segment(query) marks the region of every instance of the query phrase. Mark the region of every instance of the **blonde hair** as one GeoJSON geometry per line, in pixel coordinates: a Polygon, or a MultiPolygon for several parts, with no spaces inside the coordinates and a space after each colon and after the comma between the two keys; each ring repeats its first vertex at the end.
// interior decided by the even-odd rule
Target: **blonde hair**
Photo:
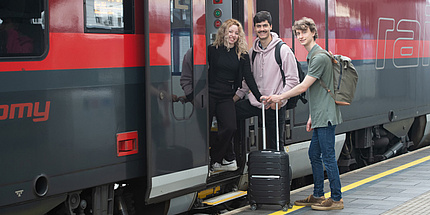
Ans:
{"type": "Polygon", "coordinates": [[[221,45],[224,45],[229,51],[228,44],[228,31],[231,26],[234,25],[238,26],[239,36],[238,34],[238,39],[235,43],[236,48],[236,52],[238,56],[239,59],[243,53],[244,54],[248,53],[248,46],[246,42],[245,35],[241,24],[238,20],[234,19],[228,19],[221,25],[217,32],[215,41],[211,44],[217,48],[221,45]]]}

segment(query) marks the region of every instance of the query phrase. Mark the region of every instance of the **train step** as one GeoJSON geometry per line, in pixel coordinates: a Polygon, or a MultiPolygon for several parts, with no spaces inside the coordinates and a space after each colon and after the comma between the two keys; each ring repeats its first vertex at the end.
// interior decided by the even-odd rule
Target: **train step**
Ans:
{"type": "Polygon", "coordinates": [[[211,198],[204,201],[202,202],[207,205],[214,206],[230,201],[241,197],[245,197],[247,195],[247,191],[236,191],[228,193],[222,195],[211,198]]]}

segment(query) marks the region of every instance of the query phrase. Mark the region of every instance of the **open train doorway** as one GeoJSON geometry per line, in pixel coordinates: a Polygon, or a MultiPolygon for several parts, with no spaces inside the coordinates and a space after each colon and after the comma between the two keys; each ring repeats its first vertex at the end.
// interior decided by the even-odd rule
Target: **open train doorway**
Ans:
{"type": "MultiPolygon", "coordinates": [[[[244,1],[233,1],[211,0],[206,0],[206,45],[209,46],[214,42],[218,31],[224,22],[232,18],[237,20],[243,25],[241,26],[246,26],[248,23],[244,15],[245,14],[244,1]]],[[[235,156],[238,168],[236,171],[224,172],[220,173],[215,170],[215,174],[210,174],[209,183],[215,182],[219,180],[219,178],[224,178],[229,176],[234,177],[239,176],[244,168],[246,160],[246,152],[241,145],[241,141],[237,141],[237,138],[235,138],[234,143],[228,143],[233,145],[233,149],[235,156]]],[[[218,141],[218,121],[216,117],[210,115],[209,120],[213,122],[210,126],[209,135],[209,142],[211,146],[218,141]]],[[[214,163],[213,159],[210,164],[214,163]]],[[[250,10],[250,14],[254,13],[250,10]]],[[[248,35],[248,30],[245,34],[248,35]]],[[[250,33],[252,38],[252,32],[250,32],[250,33]]],[[[207,59],[208,62],[211,59],[207,59]]]]}

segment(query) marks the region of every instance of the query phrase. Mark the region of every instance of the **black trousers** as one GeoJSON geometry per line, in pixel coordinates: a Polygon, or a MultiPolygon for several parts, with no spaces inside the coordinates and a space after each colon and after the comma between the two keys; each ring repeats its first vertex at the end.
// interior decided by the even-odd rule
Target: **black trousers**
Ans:
{"type": "MultiPolygon", "coordinates": [[[[272,109],[268,109],[265,111],[266,123],[267,145],[268,149],[276,150],[276,111],[272,109]]],[[[236,115],[238,120],[243,120],[251,117],[256,116],[262,117],[262,110],[250,104],[249,99],[244,99],[246,100],[241,100],[236,103],[236,115]]],[[[279,149],[283,151],[285,131],[284,133],[285,123],[285,114],[286,108],[285,106],[279,109],[278,117],[279,123],[279,149]]]]}
{"type": "Polygon", "coordinates": [[[215,116],[217,120],[218,130],[217,138],[210,141],[210,148],[211,164],[216,162],[221,163],[223,158],[228,161],[234,160],[235,158],[232,142],[233,137],[237,128],[236,115],[235,104],[233,100],[233,96],[218,96],[209,94],[209,129],[212,124],[213,116],[215,116]]]}

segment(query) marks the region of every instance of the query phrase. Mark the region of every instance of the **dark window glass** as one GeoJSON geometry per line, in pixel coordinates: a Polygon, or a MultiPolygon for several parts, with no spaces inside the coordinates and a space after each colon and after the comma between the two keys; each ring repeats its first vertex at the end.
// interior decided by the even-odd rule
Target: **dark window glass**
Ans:
{"type": "Polygon", "coordinates": [[[192,0],[171,0],[171,57],[172,60],[171,65],[171,73],[172,77],[171,80],[173,100],[173,113],[176,119],[181,120],[187,119],[192,115],[194,108],[190,100],[193,95],[194,82],[193,55],[192,46],[193,42],[192,37],[192,0]]]}
{"type": "Polygon", "coordinates": [[[41,56],[46,51],[47,37],[45,14],[45,9],[46,5],[44,0],[22,0],[18,1],[14,0],[0,0],[0,56],[3,60],[16,57],[41,56]]]}

